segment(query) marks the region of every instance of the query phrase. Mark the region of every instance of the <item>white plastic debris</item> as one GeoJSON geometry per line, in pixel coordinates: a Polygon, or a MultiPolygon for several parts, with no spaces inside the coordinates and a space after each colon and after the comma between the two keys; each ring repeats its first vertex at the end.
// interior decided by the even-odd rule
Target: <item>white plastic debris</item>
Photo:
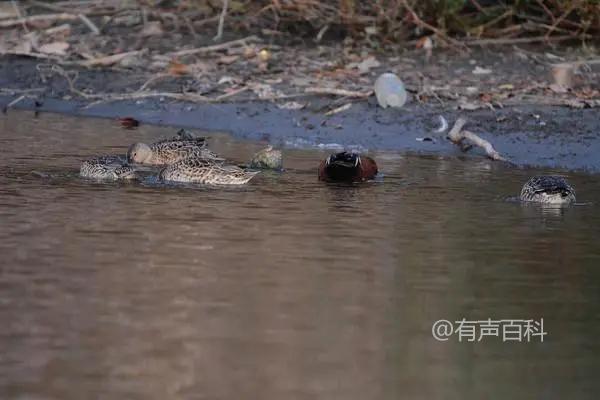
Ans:
{"type": "Polygon", "coordinates": [[[407,93],[404,85],[398,76],[392,73],[384,73],[378,77],[374,85],[374,89],[378,103],[383,108],[392,107],[396,107],[398,108],[403,107],[407,100],[407,93]]]}

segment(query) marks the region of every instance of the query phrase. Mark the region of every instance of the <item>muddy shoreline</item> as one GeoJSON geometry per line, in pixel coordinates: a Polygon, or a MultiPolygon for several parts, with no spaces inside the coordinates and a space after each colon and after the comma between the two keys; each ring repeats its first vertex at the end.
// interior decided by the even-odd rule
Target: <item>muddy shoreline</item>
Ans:
{"type": "MultiPolygon", "coordinates": [[[[3,89],[0,104],[3,108],[21,96],[26,96],[10,108],[60,113],[77,116],[110,118],[133,117],[143,123],[178,126],[228,132],[237,138],[266,141],[281,147],[332,148],[343,147],[361,150],[412,152],[450,156],[461,156],[465,155],[442,134],[434,132],[439,125],[439,116],[443,115],[451,125],[459,115],[468,119],[468,128],[493,143],[497,150],[518,166],[537,166],[569,170],[584,170],[590,172],[600,172],[600,127],[597,109],[575,109],[557,106],[508,106],[493,109],[458,110],[452,105],[417,104],[414,100],[401,110],[381,109],[372,95],[368,100],[355,101],[348,110],[327,117],[322,109],[335,100],[331,97],[302,97],[306,107],[300,110],[283,109],[273,102],[245,100],[211,104],[190,103],[160,97],[99,103],[89,106],[92,101],[68,95],[68,86],[63,78],[41,82],[37,68],[38,60],[14,57],[2,57],[0,69],[0,85],[3,89]]],[[[79,77],[79,84],[87,88],[104,89],[123,86],[132,79],[131,74],[123,74],[118,71],[86,70],[79,77]]],[[[465,154],[470,157],[483,157],[483,153],[477,149],[465,154]]],[[[115,122],[115,129],[121,128],[115,122]]]]}

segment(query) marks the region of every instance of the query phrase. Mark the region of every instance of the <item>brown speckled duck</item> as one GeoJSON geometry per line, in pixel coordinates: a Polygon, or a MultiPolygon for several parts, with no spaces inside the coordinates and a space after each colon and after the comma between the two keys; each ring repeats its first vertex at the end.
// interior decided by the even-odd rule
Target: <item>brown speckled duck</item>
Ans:
{"type": "Polygon", "coordinates": [[[83,162],[80,168],[80,176],[84,178],[99,180],[128,180],[137,179],[138,175],[133,167],[128,165],[118,156],[100,156],[83,162]]]}
{"type": "Polygon", "coordinates": [[[130,146],[127,153],[127,158],[130,163],[134,163],[150,165],[168,165],[189,157],[213,160],[218,161],[224,160],[206,147],[206,138],[202,137],[192,138],[181,134],[180,131],[177,137],[156,142],[149,145],[144,143],[135,143],[130,146]]]}
{"type": "Polygon", "coordinates": [[[533,177],[525,183],[521,191],[520,197],[521,201],[532,202],[547,204],[556,204],[558,205],[571,203],[576,201],[575,191],[571,185],[562,177],[558,176],[550,176],[539,176],[533,177]]]}
{"type": "Polygon", "coordinates": [[[248,182],[260,171],[248,171],[237,166],[229,165],[219,162],[202,158],[191,157],[181,160],[162,169],[159,174],[159,179],[164,181],[177,182],[198,183],[212,185],[240,185],[248,182]]]}

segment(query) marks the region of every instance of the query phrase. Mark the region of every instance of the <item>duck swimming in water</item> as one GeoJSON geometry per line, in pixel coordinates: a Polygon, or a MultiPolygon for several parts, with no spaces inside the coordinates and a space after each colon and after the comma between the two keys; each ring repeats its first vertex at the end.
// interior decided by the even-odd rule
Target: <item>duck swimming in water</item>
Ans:
{"type": "Polygon", "coordinates": [[[375,161],[371,158],[366,156],[361,156],[355,153],[342,152],[330,155],[327,159],[321,162],[318,173],[319,180],[328,181],[357,182],[361,182],[373,179],[379,171],[375,161]]]}
{"type": "Polygon", "coordinates": [[[269,145],[269,146],[255,153],[251,161],[250,166],[252,168],[261,169],[265,169],[282,170],[282,154],[281,150],[273,149],[273,147],[269,145]]]}
{"type": "Polygon", "coordinates": [[[568,204],[575,201],[575,191],[571,185],[562,177],[558,176],[535,176],[525,183],[521,191],[520,197],[521,201],[534,202],[548,204],[568,204]]]}
{"type": "Polygon", "coordinates": [[[103,180],[126,180],[137,179],[138,175],[133,167],[128,165],[118,156],[103,156],[84,161],[80,168],[80,176],[84,178],[103,180]]]}
{"type": "Polygon", "coordinates": [[[251,180],[260,171],[248,171],[239,167],[201,158],[192,157],[181,160],[162,169],[159,174],[159,179],[164,181],[177,182],[198,183],[212,185],[239,185],[244,184],[251,180]]]}
{"type": "Polygon", "coordinates": [[[127,153],[127,158],[129,162],[134,163],[152,165],[168,165],[189,157],[213,160],[224,160],[206,147],[206,141],[204,137],[200,137],[192,139],[182,139],[176,138],[163,140],[149,145],[144,143],[135,143],[130,146],[127,153]]]}

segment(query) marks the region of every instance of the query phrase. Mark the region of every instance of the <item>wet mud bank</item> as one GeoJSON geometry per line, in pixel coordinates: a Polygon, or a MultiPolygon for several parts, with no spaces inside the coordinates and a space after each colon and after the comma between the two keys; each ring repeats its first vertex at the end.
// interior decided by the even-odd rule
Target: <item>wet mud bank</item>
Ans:
{"type": "MultiPolygon", "coordinates": [[[[265,141],[286,148],[292,147],[334,149],[343,147],[363,151],[389,151],[412,152],[450,156],[484,157],[483,152],[477,148],[464,153],[445,138],[445,133],[438,132],[442,115],[451,126],[459,116],[469,120],[466,127],[492,143],[499,152],[517,166],[537,166],[570,170],[600,171],[600,122],[598,109],[577,109],[553,106],[518,106],[470,111],[458,110],[453,105],[435,106],[417,104],[414,100],[401,109],[381,109],[373,96],[368,99],[354,102],[350,108],[332,115],[326,115],[327,106],[336,100],[332,97],[305,97],[300,100],[306,106],[300,110],[283,109],[280,104],[267,101],[246,101],[198,104],[157,97],[114,102],[95,102],[66,95],[66,83],[41,86],[36,77],[35,63],[5,60],[0,71],[0,82],[3,89],[0,104],[3,108],[23,95],[20,100],[9,108],[23,109],[41,112],[52,112],[78,116],[107,118],[132,117],[143,123],[177,126],[227,132],[238,138],[265,141]]],[[[129,80],[117,72],[110,73],[86,71],[79,81],[90,87],[124,87],[129,80]]],[[[116,122],[115,129],[121,129],[116,122]]]]}

